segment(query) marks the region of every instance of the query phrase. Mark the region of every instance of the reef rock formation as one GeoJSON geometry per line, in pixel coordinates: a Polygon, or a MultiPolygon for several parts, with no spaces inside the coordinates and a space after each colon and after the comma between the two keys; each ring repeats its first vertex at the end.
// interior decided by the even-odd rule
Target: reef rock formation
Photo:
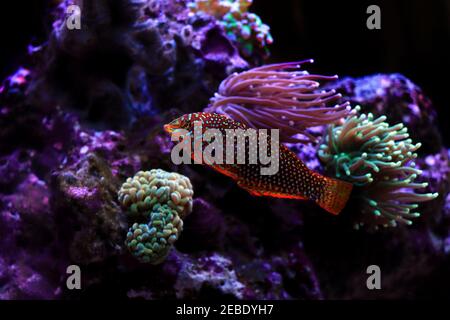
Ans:
{"type": "Polygon", "coordinates": [[[221,79],[232,72],[248,67],[248,63],[239,54],[237,47],[225,36],[225,31],[213,16],[205,15],[191,15],[185,1],[161,1],[157,0],[139,1],[124,0],[116,1],[105,0],[89,1],[63,1],[55,12],[56,18],[49,41],[33,50],[33,55],[39,71],[28,94],[53,106],[59,105],[78,111],[83,121],[87,121],[101,127],[120,127],[139,117],[165,111],[175,107],[182,110],[199,110],[206,105],[210,96],[221,79]],[[81,30],[71,30],[66,27],[66,8],[73,4],[79,5],[83,16],[81,30]],[[41,96],[45,91],[45,97],[41,96]]]}

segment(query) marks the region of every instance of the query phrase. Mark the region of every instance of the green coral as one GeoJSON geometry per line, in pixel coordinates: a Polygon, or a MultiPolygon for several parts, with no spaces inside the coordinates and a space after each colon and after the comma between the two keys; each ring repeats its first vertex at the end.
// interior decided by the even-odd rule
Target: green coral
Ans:
{"type": "Polygon", "coordinates": [[[131,216],[142,216],[147,219],[156,204],[166,204],[171,208],[175,210],[183,217],[192,211],[192,202],[193,190],[189,178],[174,172],[170,173],[160,169],[154,169],[149,171],[139,171],[133,178],[128,178],[119,191],[119,200],[124,207],[128,209],[131,216]]]}
{"type": "Polygon", "coordinates": [[[196,0],[188,4],[191,12],[195,13],[202,12],[213,16],[218,19],[220,24],[224,29],[229,39],[238,44],[243,54],[248,57],[252,56],[256,48],[261,49],[264,56],[269,56],[268,46],[273,43],[273,39],[270,33],[270,27],[262,22],[258,15],[248,12],[248,10],[252,3],[252,0],[196,0]]]}
{"type": "Polygon", "coordinates": [[[422,171],[416,168],[413,160],[417,157],[416,150],[421,146],[420,142],[415,145],[409,137],[407,128],[402,124],[391,126],[386,122],[386,115],[376,118],[371,114],[358,114],[360,107],[353,109],[352,115],[345,120],[341,125],[333,125],[329,126],[323,142],[320,146],[318,154],[320,159],[325,165],[336,177],[353,183],[362,202],[362,214],[355,225],[356,229],[364,225],[376,226],[395,226],[399,223],[412,224],[412,219],[420,216],[419,212],[413,211],[419,207],[417,203],[431,200],[437,197],[438,193],[421,193],[417,190],[426,188],[428,184],[415,182],[416,178],[421,175],[422,171]]]}
{"type": "Polygon", "coordinates": [[[149,262],[154,264],[162,262],[169,252],[172,246],[178,238],[182,230],[183,223],[179,216],[177,211],[173,210],[169,206],[157,204],[153,209],[150,215],[150,222],[147,224],[142,224],[134,223],[127,233],[127,237],[125,242],[129,250],[139,261],[148,263],[149,262]]]}
{"type": "Polygon", "coordinates": [[[170,173],[160,169],[154,169],[149,171],[140,171],[133,177],[127,179],[118,192],[118,198],[122,205],[126,209],[130,219],[134,221],[128,232],[125,243],[131,254],[140,261],[155,264],[162,262],[181,233],[183,224],[182,218],[186,217],[192,210],[193,194],[192,185],[187,177],[176,173],[170,173]],[[137,223],[143,219],[149,223],[137,223]]]}
{"type": "Polygon", "coordinates": [[[260,18],[256,14],[245,12],[238,12],[230,12],[223,16],[221,23],[225,30],[228,37],[233,41],[239,43],[242,53],[247,57],[252,56],[255,49],[255,44],[262,50],[265,56],[269,55],[268,45],[273,44],[273,39],[271,35],[269,26],[263,23],[260,18]]]}

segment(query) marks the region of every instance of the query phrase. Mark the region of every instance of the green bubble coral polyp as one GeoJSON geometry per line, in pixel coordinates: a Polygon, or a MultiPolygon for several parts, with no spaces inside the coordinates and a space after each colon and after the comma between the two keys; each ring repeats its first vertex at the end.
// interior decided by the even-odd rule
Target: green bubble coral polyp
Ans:
{"type": "Polygon", "coordinates": [[[160,169],[154,169],[150,171],[139,171],[133,178],[128,178],[119,191],[119,200],[124,207],[129,208],[129,214],[133,216],[143,215],[144,217],[148,216],[156,204],[168,204],[169,207],[175,210],[183,217],[192,211],[192,201],[193,192],[192,185],[187,177],[174,172],[170,173],[160,169]]]}
{"type": "Polygon", "coordinates": [[[192,210],[193,189],[190,180],[186,177],[177,173],[172,173],[159,169],[154,169],[149,171],[139,171],[133,178],[128,178],[119,191],[118,198],[122,205],[127,211],[129,218],[134,221],[128,232],[125,243],[130,252],[140,261],[155,264],[162,262],[181,233],[183,224],[182,218],[186,217],[192,210]],[[146,220],[148,223],[138,223],[146,220]]]}
{"type": "Polygon", "coordinates": [[[157,204],[154,208],[150,215],[150,222],[147,224],[142,224],[134,223],[130,228],[125,242],[129,250],[139,261],[143,262],[156,264],[162,262],[170,251],[172,246],[178,238],[182,230],[183,222],[179,216],[177,211],[173,210],[169,206],[157,204]]]}
{"type": "Polygon", "coordinates": [[[362,202],[360,219],[354,224],[356,228],[366,225],[377,227],[382,226],[395,226],[399,223],[412,224],[412,219],[421,216],[416,210],[419,202],[429,201],[437,197],[438,193],[421,193],[417,190],[426,188],[428,184],[414,182],[422,172],[415,167],[414,160],[417,156],[416,151],[422,144],[418,143],[414,144],[410,138],[407,129],[402,123],[391,126],[386,122],[387,117],[383,116],[376,118],[371,114],[358,114],[360,107],[355,107],[351,115],[339,125],[330,125],[318,153],[320,159],[325,165],[336,177],[353,183],[357,191],[356,195],[362,202]]]}

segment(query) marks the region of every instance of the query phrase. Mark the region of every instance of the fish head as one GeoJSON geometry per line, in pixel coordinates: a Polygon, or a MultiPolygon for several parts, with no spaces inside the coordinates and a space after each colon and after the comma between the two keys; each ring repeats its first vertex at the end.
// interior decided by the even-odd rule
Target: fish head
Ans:
{"type": "Polygon", "coordinates": [[[175,132],[176,130],[181,129],[192,131],[194,127],[194,122],[199,122],[203,123],[203,122],[207,117],[208,114],[203,112],[200,112],[196,113],[186,114],[178,118],[177,118],[168,124],[164,125],[164,129],[167,133],[171,134],[175,132]]]}
{"type": "Polygon", "coordinates": [[[179,129],[184,129],[189,130],[190,128],[190,123],[187,118],[186,115],[184,115],[180,117],[175,119],[169,123],[164,125],[164,129],[167,133],[171,134],[175,131],[179,129]]]}

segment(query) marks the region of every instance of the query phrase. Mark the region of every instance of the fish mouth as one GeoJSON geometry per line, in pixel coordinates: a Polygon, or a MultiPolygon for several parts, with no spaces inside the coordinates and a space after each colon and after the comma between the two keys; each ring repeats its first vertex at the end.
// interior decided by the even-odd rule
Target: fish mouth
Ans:
{"type": "Polygon", "coordinates": [[[173,120],[169,123],[163,126],[165,131],[170,134],[171,134],[178,129],[180,129],[181,125],[181,123],[180,118],[177,118],[173,120]]]}
{"type": "Polygon", "coordinates": [[[169,123],[170,124],[165,124],[163,128],[164,128],[164,129],[167,133],[172,134],[175,129],[176,129],[175,126],[169,123]]]}
{"type": "Polygon", "coordinates": [[[182,122],[179,117],[178,119],[175,119],[169,123],[164,125],[163,127],[165,131],[169,134],[172,134],[176,132],[177,130],[182,129],[182,122]]]}

